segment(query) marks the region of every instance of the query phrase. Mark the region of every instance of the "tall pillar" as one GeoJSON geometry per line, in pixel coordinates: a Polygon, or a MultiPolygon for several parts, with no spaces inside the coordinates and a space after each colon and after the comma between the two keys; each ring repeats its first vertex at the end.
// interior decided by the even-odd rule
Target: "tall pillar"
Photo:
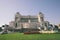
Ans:
{"type": "Polygon", "coordinates": [[[15,27],[18,27],[19,23],[20,25],[20,20],[21,16],[18,11],[15,15],[15,25],[16,23],[15,27]]]}
{"type": "Polygon", "coordinates": [[[44,27],[44,14],[41,12],[39,12],[38,17],[38,21],[42,27],[43,30],[44,27]]]}
{"type": "Polygon", "coordinates": [[[28,18],[29,16],[28,22],[31,23],[31,20],[29,19],[31,19],[29,14],[28,18]]]}
{"type": "Polygon", "coordinates": [[[28,20],[29,23],[32,23],[30,22],[32,21],[28,20]]]}

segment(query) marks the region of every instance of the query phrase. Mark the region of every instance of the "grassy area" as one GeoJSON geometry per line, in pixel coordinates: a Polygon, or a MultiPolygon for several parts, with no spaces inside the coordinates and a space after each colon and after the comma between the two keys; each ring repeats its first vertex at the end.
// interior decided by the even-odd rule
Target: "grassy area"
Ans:
{"type": "Polygon", "coordinates": [[[60,34],[29,34],[17,33],[14,33],[10,34],[6,34],[0,35],[0,40],[60,40],[60,34]]]}

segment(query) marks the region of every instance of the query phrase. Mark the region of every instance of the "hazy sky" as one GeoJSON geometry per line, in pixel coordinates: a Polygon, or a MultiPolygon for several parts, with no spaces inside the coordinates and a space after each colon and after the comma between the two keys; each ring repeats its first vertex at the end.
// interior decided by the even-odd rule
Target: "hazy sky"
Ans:
{"type": "Polygon", "coordinates": [[[0,26],[4,24],[8,24],[10,21],[14,20],[14,14],[15,16],[16,12],[20,12],[20,14],[25,15],[36,15],[40,12],[42,12],[45,16],[45,20],[46,20],[53,24],[59,24],[60,22],[60,0],[0,0],[0,26]]]}

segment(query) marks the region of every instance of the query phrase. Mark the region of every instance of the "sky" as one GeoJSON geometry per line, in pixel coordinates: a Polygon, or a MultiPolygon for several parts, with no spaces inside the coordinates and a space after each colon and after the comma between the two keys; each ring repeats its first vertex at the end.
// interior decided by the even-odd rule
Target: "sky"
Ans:
{"type": "Polygon", "coordinates": [[[45,21],[48,21],[52,24],[59,24],[60,22],[60,0],[0,0],[0,26],[4,24],[9,24],[9,22],[14,20],[14,14],[15,16],[16,12],[20,12],[20,14],[25,15],[36,15],[40,12],[42,12],[43,13],[45,17],[44,18],[45,21]]]}

